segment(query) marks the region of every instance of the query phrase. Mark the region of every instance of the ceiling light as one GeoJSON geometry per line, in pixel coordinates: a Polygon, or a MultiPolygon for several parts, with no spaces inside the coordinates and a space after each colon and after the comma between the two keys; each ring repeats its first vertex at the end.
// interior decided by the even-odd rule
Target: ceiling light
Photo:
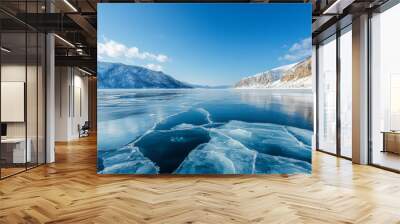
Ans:
{"type": "Polygon", "coordinates": [[[73,48],[75,48],[75,45],[74,45],[70,42],[60,36],[56,34],[53,35],[65,43],[73,48]]]}
{"type": "Polygon", "coordinates": [[[78,67],[78,71],[79,70],[84,73],[90,76],[93,75],[91,73],[78,67]]]}
{"type": "Polygon", "coordinates": [[[79,48],[77,48],[76,51],[78,54],[79,55],[83,55],[84,54],[83,49],[79,48]]]}
{"type": "Polygon", "coordinates": [[[10,53],[12,51],[6,48],[2,47],[0,48],[2,52],[3,51],[7,53],[10,53]]]}
{"type": "Polygon", "coordinates": [[[64,3],[68,5],[74,12],[78,12],[78,11],[68,0],[64,0],[64,3]]]}
{"type": "Polygon", "coordinates": [[[346,8],[354,2],[356,0],[337,0],[327,8],[322,14],[326,15],[329,14],[342,14],[344,9],[346,8]]]}

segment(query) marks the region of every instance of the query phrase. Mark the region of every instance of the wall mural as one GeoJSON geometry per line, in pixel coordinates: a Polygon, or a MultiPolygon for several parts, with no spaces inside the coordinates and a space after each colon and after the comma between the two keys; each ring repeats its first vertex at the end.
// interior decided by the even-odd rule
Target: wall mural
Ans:
{"type": "Polygon", "coordinates": [[[115,4],[102,3],[98,5],[98,149],[97,170],[99,174],[290,174],[311,172],[311,150],[313,127],[313,102],[311,68],[311,4],[115,4]]]}

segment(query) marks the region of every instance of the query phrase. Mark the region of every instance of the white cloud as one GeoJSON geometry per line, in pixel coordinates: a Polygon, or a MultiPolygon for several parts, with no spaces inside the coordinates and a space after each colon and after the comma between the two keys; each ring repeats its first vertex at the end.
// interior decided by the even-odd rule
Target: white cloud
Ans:
{"type": "Polygon", "coordinates": [[[169,58],[165,55],[159,54],[157,57],[157,61],[162,62],[166,62],[168,59],[169,58]]]}
{"type": "Polygon", "coordinates": [[[298,42],[293,44],[289,49],[288,53],[287,53],[279,58],[279,60],[291,61],[296,61],[300,60],[309,56],[311,56],[312,50],[312,42],[311,37],[307,38],[306,38],[298,42]]]}
{"type": "Polygon", "coordinates": [[[161,65],[155,64],[147,64],[145,67],[152,70],[157,71],[162,71],[163,67],[161,65]]]}
{"type": "Polygon", "coordinates": [[[138,49],[140,48],[134,47],[128,47],[125,45],[121,43],[111,40],[104,38],[104,42],[103,43],[99,42],[98,45],[98,57],[101,58],[107,57],[114,58],[119,58],[123,60],[130,59],[150,60],[155,61],[162,63],[166,62],[169,58],[165,55],[161,54],[156,54],[147,52],[143,52],[138,49]]]}

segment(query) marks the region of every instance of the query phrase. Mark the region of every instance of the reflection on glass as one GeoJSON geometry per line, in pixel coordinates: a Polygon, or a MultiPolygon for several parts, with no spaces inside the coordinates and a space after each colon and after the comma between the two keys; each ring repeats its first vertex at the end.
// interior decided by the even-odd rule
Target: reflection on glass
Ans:
{"type": "Polygon", "coordinates": [[[39,165],[45,163],[45,71],[44,69],[46,56],[45,51],[45,35],[39,32],[38,37],[38,68],[37,86],[38,96],[38,103],[37,107],[38,109],[37,113],[38,117],[38,129],[37,142],[38,152],[37,161],[39,165]]]}
{"type": "Polygon", "coordinates": [[[400,130],[400,101],[398,97],[399,95],[400,97],[400,74],[391,74],[390,81],[390,122],[391,130],[400,130]]]}
{"type": "MultiPolygon", "coordinates": [[[[387,148],[384,144],[385,140],[382,132],[398,131],[400,127],[399,94],[400,94],[400,64],[398,58],[398,52],[400,52],[400,43],[399,45],[400,34],[397,30],[398,24],[400,20],[400,5],[397,5],[382,13],[374,15],[372,19],[372,50],[375,54],[372,54],[371,95],[371,116],[372,124],[371,128],[372,138],[372,163],[393,169],[400,170],[400,141],[385,142],[394,147],[387,148]]],[[[400,139],[399,137],[390,136],[390,139],[400,139]]],[[[398,132],[392,134],[398,136],[398,132]]]]}
{"type": "Polygon", "coordinates": [[[27,35],[27,72],[26,79],[27,77],[26,85],[27,97],[26,101],[27,107],[26,106],[27,114],[27,137],[28,149],[30,148],[29,158],[28,160],[27,167],[29,168],[33,167],[37,165],[37,102],[37,82],[38,70],[37,63],[38,59],[37,54],[37,47],[38,37],[36,32],[28,32],[27,35]]]}
{"type": "Polygon", "coordinates": [[[336,153],[336,44],[335,35],[325,43],[319,46],[318,51],[318,72],[319,76],[318,83],[318,106],[318,120],[319,118],[318,127],[318,145],[319,149],[332,153],[336,153]]]}
{"type": "MultiPolygon", "coordinates": [[[[13,22],[12,31],[1,25],[6,23],[0,23],[0,43],[2,48],[0,61],[1,71],[1,104],[0,108],[1,112],[2,136],[0,147],[0,178],[6,177],[45,162],[45,79],[44,75],[45,55],[45,35],[28,27],[5,14],[0,11],[0,17],[3,22],[6,21],[13,22]]],[[[0,5],[9,9],[19,16],[23,16],[24,13],[45,13],[45,0],[33,1],[1,1],[0,5]]]]}
{"type": "Polygon", "coordinates": [[[1,121],[6,130],[2,137],[1,144],[1,154],[2,168],[1,172],[2,178],[25,170],[26,162],[30,160],[30,149],[29,144],[26,144],[26,120],[24,116],[25,105],[24,105],[26,86],[26,56],[25,45],[26,37],[25,33],[1,33],[1,44],[3,48],[6,47],[10,51],[2,51],[1,64],[1,111],[1,121]]]}

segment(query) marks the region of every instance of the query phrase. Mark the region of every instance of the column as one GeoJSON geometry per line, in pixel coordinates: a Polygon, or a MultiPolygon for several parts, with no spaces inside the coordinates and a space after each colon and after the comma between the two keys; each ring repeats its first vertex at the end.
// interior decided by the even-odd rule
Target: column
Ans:
{"type": "Polygon", "coordinates": [[[352,159],[354,163],[361,164],[368,164],[368,88],[368,15],[365,14],[353,19],[352,30],[353,28],[352,41],[352,48],[353,52],[352,57],[352,93],[353,97],[352,104],[352,159]]]}

